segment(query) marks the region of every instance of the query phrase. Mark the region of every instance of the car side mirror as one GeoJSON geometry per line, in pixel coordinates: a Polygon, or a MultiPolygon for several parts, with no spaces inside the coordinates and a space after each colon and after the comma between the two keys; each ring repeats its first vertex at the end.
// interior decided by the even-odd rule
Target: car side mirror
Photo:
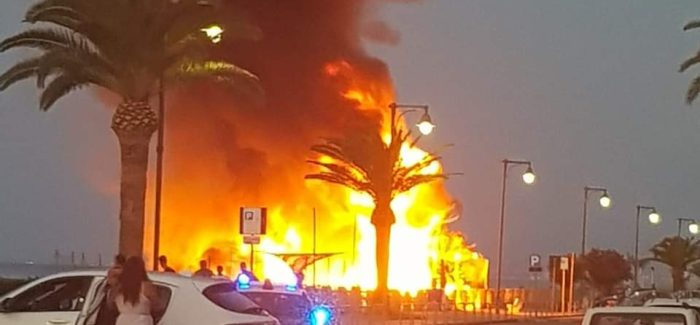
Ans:
{"type": "Polygon", "coordinates": [[[0,304],[0,312],[11,312],[12,310],[12,303],[13,299],[11,298],[7,298],[1,301],[0,304]]]}

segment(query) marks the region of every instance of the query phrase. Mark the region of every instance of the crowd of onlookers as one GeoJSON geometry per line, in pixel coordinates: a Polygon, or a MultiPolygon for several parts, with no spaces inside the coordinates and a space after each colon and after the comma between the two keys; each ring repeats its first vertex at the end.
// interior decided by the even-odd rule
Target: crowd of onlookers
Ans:
{"type": "MultiPolygon", "coordinates": [[[[99,290],[104,294],[99,299],[101,307],[97,313],[96,320],[97,325],[151,325],[155,323],[154,319],[163,311],[165,302],[161,302],[156,288],[149,278],[144,260],[137,256],[126,258],[120,254],[115,257],[113,265],[109,268],[103,290],[99,290]]],[[[228,279],[224,273],[224,269],[221,265],[216,267],[216,273],[211,270],[207,261],[203,260],[199,262],[199,269],[192,274],[193,277],[214,278],[223,278],[228,279]]],[[[168,263],[167,256],[159,256],[158,263],[161,271],[167,273],[178,273],[168,263]]],[[[254,274],[248,270],[246,263],[240,263],[241,274],[246,274],[252,280],[257,280],[254,274]]]]}

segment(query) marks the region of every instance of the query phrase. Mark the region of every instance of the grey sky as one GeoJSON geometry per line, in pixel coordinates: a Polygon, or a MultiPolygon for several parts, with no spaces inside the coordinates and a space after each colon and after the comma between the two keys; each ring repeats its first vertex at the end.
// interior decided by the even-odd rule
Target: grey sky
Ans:
{"type": "MultiPolygon", "coordinates": [[[[611,247],[627,252],[633,249],[635,204],[657,205],[665,221],[659,226],[642,225],[642,249],[676,231],[675,217],[698,218],[700,171],[700,111],[683,105],[683,94],[690,76],[676,73],[679,62],[698,48],[700,33],[682,33],[683,22],[700,16],[700,8],[695,1],[519,0],[434,0],[416,4],[387,6],[381,16],[403,34],[400,45],[392,47],[372,45],[370,51],[389,63],[401,102],[428,102],[439,129],[423,144],[428,147],[456,144],[446,155],[445,166],[451,171],[465,172],[448,183],[452,193],[464,203],[466,214],[458,225],[484,254],[495,257],[500,181],[500,160],[506,157],[531,159],[539,178],[535,187],[526,187],[519,180],[520,169],[511,171],[507,206],[506,273],[523,273],[529,253],[551,254],[579,249],[583,185],[598,185],[610,188],[614,206],[603,212],[591,202],[588,246],[611,247]]],[[[109,253],[116,242],[116,191],[118,171],[116,142],[108,127],[110,113],[85,91],[60,101],[49,114],[37,112],[36,93],[31,83],[21,83],[0,96],[0,260],[49,259],[54,249],[109,253]],[[90,153],[104,146],[112,155],[98,158],[90,153]]],[[[26,0],[4,0],[0,7],[0,38],[18,31],[26,0]]],[[[0,55],[0,68],[14,62],[22,52],[0,55]]]]}

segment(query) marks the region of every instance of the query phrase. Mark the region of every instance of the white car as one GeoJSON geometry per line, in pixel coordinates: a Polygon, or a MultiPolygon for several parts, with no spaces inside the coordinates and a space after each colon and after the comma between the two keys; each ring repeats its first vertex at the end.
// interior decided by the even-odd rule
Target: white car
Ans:
{"type": "Polygon", "coordinates": [[[700,314],[693,308],[665,307],[602,307],[589,309],[583,319],[582,325],[621,325],[625,324],[644,325],[653,325],[657,324],[672,325],[700,325],[700,314]]]}
{"type": "MultiPolygon", "coordinates": [[[[94,325],[105,301],[106,289],[106,271],[75,271],[52,275],[32,282],[13,291],[0,298],[0,325],[94,325]]],[[[235,287],[230,281],[202,278],[191,278],[173,274],[161,273],[149,273],[149,278],[154,282],[161,298],[165,303],[165,310],[154,316],[156,324],[165,325],[234,325],[238,324],[253,325],[279,325],[278,321],[253,302],[237,292],[235,287]]]]}

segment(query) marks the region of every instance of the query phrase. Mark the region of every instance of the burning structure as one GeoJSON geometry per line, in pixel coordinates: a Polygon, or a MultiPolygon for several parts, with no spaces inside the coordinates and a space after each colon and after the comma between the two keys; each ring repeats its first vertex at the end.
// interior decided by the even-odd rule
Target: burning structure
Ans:
{"type": "MultiPolygon", "coordinates": [[[[372,129],[386,138],[388,134],[389,104],[395,100],[391,79],[384,63],[366,53],[360,44],[364,37],[377,41],[395,42],[398,37],[389,28],[365,15],[379,0],[351,1],[306,0],[300,1],[252,0],[226,2],[225,10],[243,10],[262,31],[262,38],[254,42],[225,40],[216,46],[219,53],[259,75],[266,94],[265,104],[248,101],[212,84],[200,84],[169,93],[166,141],[161,250],[179,269],[194,269],[198,260],[204,258],[235,273],[237,263],[248,260],[252,252],[238,233],[238,214],[240,206],[263,206],[268,208],[268,231],[255,250],[255,271],[266,278],[287,279],[292,276],[289,266],[274,254],[312,253],[315,239],[317,253],[339,253],[316,263],[315,275],[307,268],[306,283],[372,289],[376,287],[375,234],[369,219],[375,204],[368,195],[324,182],[306,181],[305,176],[317,170],[306,162],[312,155],[310,148],[322,138],[337,136],[357,128],[372,129]],[[316,218],[314,235],[314,209],[316,218]]],[[[448,230],[447,224],[458,216],[460,210],[440,180],[413,188],[390,202],[396,217],[390,244],[389,288],[411,293],[438,286],[450,291],[486,287],[488,263],[459,233],[448,230]]],[[[420,161],[428,153],[416,147],[404,146],[400,152],[405,163],[420,161]]],[[[424,168],[423,173],[441,173],[442,167],[437,161],[424,168]]]]}

